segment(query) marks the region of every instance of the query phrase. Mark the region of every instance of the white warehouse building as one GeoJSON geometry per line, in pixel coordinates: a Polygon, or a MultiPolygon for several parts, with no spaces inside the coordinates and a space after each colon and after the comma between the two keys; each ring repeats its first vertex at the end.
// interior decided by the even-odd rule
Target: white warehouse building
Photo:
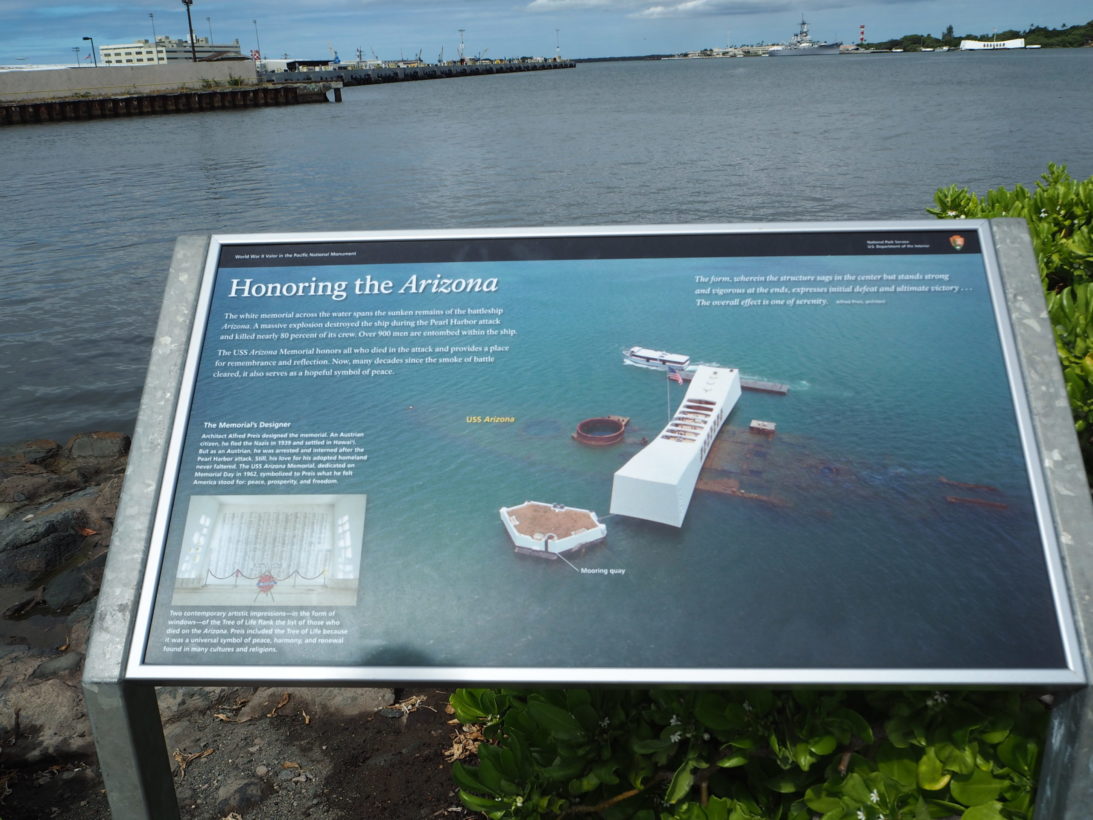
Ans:
{"type": "Polygon", "coordinates": [[[174,39],[164,36],[158,36],[154,43],[147,40],[139,40],[132,43],[100,46],[99,50],[103,65],[141,65],[193,60],[195,52],[198,60],[243,58],[238,38],[230,44],[214,44],[204,37],[195,38],[192,51],[189,39],[174,39]]]}

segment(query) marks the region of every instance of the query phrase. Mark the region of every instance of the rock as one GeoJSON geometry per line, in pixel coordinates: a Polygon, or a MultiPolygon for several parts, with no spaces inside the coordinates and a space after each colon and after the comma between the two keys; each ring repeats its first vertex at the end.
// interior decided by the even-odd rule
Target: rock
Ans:
{"type": "Polygon", "coordinates": [[[39,650],[12,624],[7,628],[10,645],[0,641],[0,733],[5,741],[4,764],[32,765],[38,762],[91,758],[93,745],[79,681],[91,621],[115,514],[129,446],[129,437],[114,433],[94,433],[74,437],[63,448],[54,441],[40,440],[0,448],[0,586],[26,588],[48,583],[33,594],[27,594],[25,612],[41,617],[47,608],[62,612],[75,608],[64,620],[66,653],[39,650]]]}
{"type": "Polygon", "coordinates": [[[88,515],[84,510],[76,508],[50,512],[36,516],[29,521],[13,520],[10,516],[0,521],[0,585],[28,587],[62,564],[83,546],[85,535],[80,531],[87,527],[88,515]]]}
{"type": "MultiPolygon", "coordinates": [[[[27,586],[36,583],[70,559],[82,547],[103,546],[108,543],[118,502],[129,445],[129,437],[119,433],[91,433],[75,436],[62,448],[52,441],[42,440],[0,449],[0,585],[27,586]]],[[[65,597],[71,602],[76,600],[69,589],[65,597]]],[[[91,576],[92,585],[97,587],[98,579],[91,576]]]]}
{"type": "Polygon", "coordinates": [[[49,512],[16,522],[6,528],[7,532],[0,531],[0,552],[16,549],[44,539],[54,534],[70,532],[86,525],[88,516],[82,511],[70,509],[57,512],[49,512]]]}
{"type": "Polygon", "coordinates": [[[2,472],[5,465],[15,465],[38,464],[56,455],[60,451],[60,446],[56,441],[45,439],[38,439],[17,444],[0,446],[0,472],[2,472]]]}
{"type": "Polygon", "coordinates": [[[75,670],[81,669],[84,656],[81,652],[74,652],[70,651],[46,660],[37,667],[32,674],[31,678],[51,678],[75,670]]]}
{"type": "Polygon", "coordinates": [[[79,482],[69,476],[61,476],[36,468],[34,471],[25,471],[9,476],[0,482],[0,503],[11,504],[12,509],[44,499],[55,499],[81,487],[79,482]]]}
{"type": "MultiPolygon", "coordinates": [[[[0,698],[0,726],[5,728],[5,762],[19,761],[23,764],[33,764],[43,761],[73,759],[91,759],[94,752],[93,741],[79,686],[77,668],[64,673],[64,679],[59,676],[39,681],[35,679],[6,680],[3,694],[0,698]]],[[[29,661],[40,667],[40,660],[27,656],[19,660],[22,667],[29,661]]]]}
{"type": "Polygon", "coordinates": [[[129,437],[119,433],[91,433],[74,436],[63,448],[51,441],[42,440],[0,449],[0,516],[10,515],[18,507],[55,501],[76,490],[97,486],[124,472],[130,441],[129,437]]]}
{"type": "Polygon", "coordinates": [[[42,599],[46,606],[57,612],[65,611],[90,600],[97,594],[105,565],[106,554],[102,553],[95,558],[81,565],[70,568],[54,577],[46,584],[42,594],[42,599]]]}
{"type": "Polygon", "coordinates": [[[126,435],[114,432],[95,432],[79,434],[72,437],[66,444],[64,449],[67,455],[74,459],[116,459],[127,454],[130,446],[130,438],[126,435]]]}
{"type": "Polygon", "coordinates": [[[43,603],[50,609],[58,612],[66,610],[92,599],[98,588],[81,568],[72,568],[56,577],[46,584],[42,596],[43,603]]]}
{"type": "Polygon", "coordinates": [[[118,433],[108,433],[96,432],[76,435],[69,440],[51,464],[54,469],[63,473],[72,473],[85,483],[100,483],[105,477],[116,471],[118,464],[125,460],[130,446],[130,440],[128,436],[118,433]]]}
{"type": "Polygon", "coordinates": [[[257,807],[274,790],[270,784],[262,780],[247,779],[245,780],[233,780],[220,787],[217,794],[217,816],[223,817],[233,812],[246,816],[247,812],[257,807]]]}

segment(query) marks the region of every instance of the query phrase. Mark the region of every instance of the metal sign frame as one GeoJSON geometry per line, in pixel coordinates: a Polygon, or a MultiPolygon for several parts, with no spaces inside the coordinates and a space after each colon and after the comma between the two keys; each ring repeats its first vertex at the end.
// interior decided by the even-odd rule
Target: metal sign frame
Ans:
{"type": "MultiPolygon", "coordinates": [[[[705,685],[752,684],[861,684],[950,685],[1008,684],[1075,685],[1084,681],[1051,513],[1021,367],[987,221],[961,221],[958,234],[978,243],[990,300],[1027,470],[1064,659],[1050,668],[983,663],[977,666],[947,668],[939,665],[829,666],[712,666],[609,663],[605,665],[473,663],[326,663],[310,660],[266,664],[200,663],[147,660],[156,599],[164,594],[165,544],[172,515],[182,515],[175,507],[183,451],[193,433],[191,416],[202,355],[220,328],[207,325],[217,282],[250,266],[314,263],[247,261],[266,249],[307,257],[348,256],[347,248],[397,248],[376,252],[386,261],[402,262],[404,255],[424,266],[423,279],[432,275],[432,265],[450,263],[453,254],[477,253],[487,244],[492,258],[523,259],[543,251],[566,259],[583,254],[594,259],[639,259],[649,253],[661,264],[708,253],[690,249],[697,241],[741,243],[736,255],[785,253],[776,248],[789,241],[830,243],[829,253],[860,253],[868,260],[890,259],[892,252],[930,253],[921,243],[950,235],[950,225],[935,222],[797,223],[770,225],[705,225],[261,235],[212,236],[197,297],[196,318],[188,343],[178,408],[173,421],[151,540],[151,558],[145,575],[126,675],[129,680],[156,682],[308,681],[318,683],[392,683],[418,681],[575,684],[602,683],[705,685]],[[244,248],[240,269],[224,264],[229,253],[244,248]],[[653,250],[633,250],[644,242],[653,250]]],[[[246,633],[241,616],[222,625],[246,633]]],[[[355,624],[336,622],[352,635],[358,631],[355,624]]],[[[251,279],[236,278],[232,295],[251,279]]],[[[284,503],[297,497],[283,493],[273,503],[284,503]]],[[[239,657],[226,644],[222,658],[239,657]]],[[[335,261],[329,271],[340,271],[344,264],[335,261]]],[[[427,305],[446,303],[430,295],[427,305]]]]}

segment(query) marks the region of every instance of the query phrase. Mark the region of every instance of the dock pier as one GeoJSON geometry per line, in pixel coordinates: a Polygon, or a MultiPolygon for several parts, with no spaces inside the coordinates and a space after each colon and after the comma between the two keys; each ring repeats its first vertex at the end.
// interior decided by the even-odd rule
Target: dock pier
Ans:
{"type": "Polygon", "coordinates": [[[572,61],[515,61],[506,61],[459,64],[428,64],[409,66],[386,66],[371,68],[330,68],[277,72],[263,72],[260,76],[269,81],[278,83],[309,82],[340,82],[347,87],[351,86],[487,75],[574,68],[576,63],[572,61]]]}
{"type": "Polygon", "coordinates": [[[789,386],[785,384],[762,380],[745,378],[741,378],[741,387],[747,390],[785,395],[789,393],[789,386]]]}

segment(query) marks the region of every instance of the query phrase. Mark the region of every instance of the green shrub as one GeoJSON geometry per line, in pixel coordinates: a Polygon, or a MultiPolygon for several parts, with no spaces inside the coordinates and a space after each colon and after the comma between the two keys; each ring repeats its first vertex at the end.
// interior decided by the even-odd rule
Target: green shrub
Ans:
{"type": "Polygon", "coordinates": [[[465,806],[494,820],[592,816],[615,820],[881,820],[963,817],[967,820],[1028,819],[1046,711],[1038,700],[1012,692],[853,692],[741,690],[711,691],[587,689],[523,690],[461,689],[452,694],[452,704],[460,721],[482,725],[488,741],[479,747],[477,766],[454,763],[453,773],[465,806]]]}
{"type": "Polygon", "coordinates": [[[1002,188],[989,191],[984,198],[954,185],[939,190],[934,194],[937,207],[925,209],[929,213],[944,219],[1014,217],[1027,219],[1045,290],[1055,292],[1069,286],[1093,281],[1093,177],[1083,181],[1072,180],[1065,166],[1050,164],[1032,192],[1018,184],[1011,190],[1002,188]]]}
{"type": "Polygon", "coordinates": [[[1027,221],[1037,259],[1068,395],[1087,472],[1093,474],[1093,276],[1093,177],[1083,181],[1072,180],[1065,166],[1051,164],[1032,192],[1019,185],[1010,190],[994,189],[982,198],[954,185],[937,191],[934,197],[937,207],[926,210],[940,218],[975,218],[1020,217],[1027,221]]]}

